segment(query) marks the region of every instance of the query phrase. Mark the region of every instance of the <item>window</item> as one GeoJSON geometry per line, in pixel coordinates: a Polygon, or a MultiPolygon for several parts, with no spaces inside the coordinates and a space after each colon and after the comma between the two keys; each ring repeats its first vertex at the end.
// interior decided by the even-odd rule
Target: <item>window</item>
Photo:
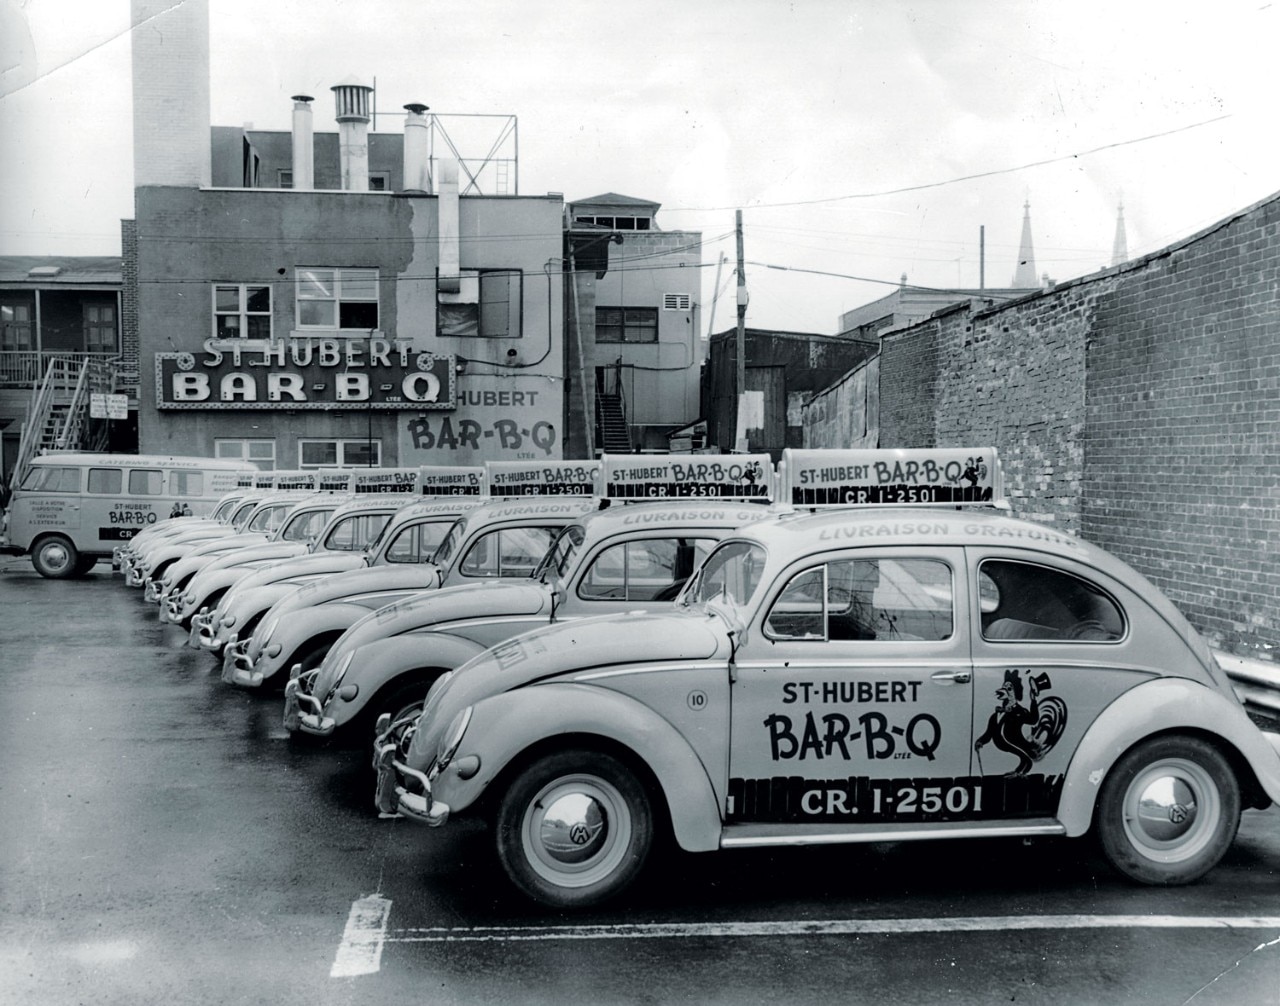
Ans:
{"type": "Polygon", "coordinates": [[[359,331],[362,335],[379,328],[379,282],[377,269],[346,268],[342,269],[316,268],[298,268],[297,273],[297,328],[302,329],[317,329],[359,331]]]}
{"type": "Polygon", "coordinates": [[[759,586],[765,558],[764,550],[755,544],[730,542],[716,549],[697,573],[697,586],[690,599],[696,603],[716,602],[736,606],[746,606],[759,586]]]}
{"type": "Polygon", "coordinates": [[[626,216],[580,215],[574,217],[574,222],[579,223],[607,227],[614,230],[648,230],[652,228],[652,218],[648,217],[626,216]]]}
{"type": "Polygon", "coordinates": [[[163,491],[163,472],[159,470],[134,470],[129,472],[128,481],[128,495],[161,495],[163,491]]]}
{"type": "Polygon", "coordinates": [[[381,463],[381,440],[304,440],[299,442],[299,467],[305,469],[333,467],[345,468],[356,467],[379,467],[381,463]]]}
{"type": "Polygon", "coordinates": [[[478,271],[464,270],[459,293],[437,292],[437,333],[442,337],[518,338],[522,335],[521,324],[523,273],[518,270],[495,269],[478,271]]]}
{"type": "Polygon", "coordinates": [[[692,572],[710,550],[711,541],[681,538],[677,539],[646,539],[622,543],[606,549],[599,554],[583,577],[578,592],[582,598],[597,600],[625,600],[629,601],[672,600],[692,572]]]}
{"type": "Polygon", "coordinates": [[[291,515],[287,524],[280,536],[282,540],[294,542],[308,542],[322,531],[334,511],[325,509],[313,509],[291,515]]]}
{"type": "Polygon", "coordinates": [[[596,307],[596,341],[616,343],[657,343],[657,308],[636,308],[596,307]]]}
{"type": "Polygon", "coordinates": [[[663,310],[686,311],[690,310],[691,306],[691,298],[689,294],[685,293],[667,293],[663,295],[663,310]]]}
{"type": "Polygon", "coordinates": [[[26,303],[0,303],[0,351],[29,351],[33,349],[32,307],[26,303]]]}
{"type": "Polygon", "coordinates": [[[765,628],[772,638],[823,640],[892,640],[939,641],[951,638],[953,627],[953,596],[950,566],[936,560],[900,559],[836,560],[795,575],[783,590],[771,609],[765,628]]]}
{"type": "Polygon", "coordinates": [[[288,189],[293,188],[293,173],[291,169],[277,169],[277,188],[288,189]]]}
{"type": "Polygon", "coordinates": [[[84,307],[84,331],[86,352],[94,353],[118,353],[118,345],[116,321],[116,305],[112,302],[86,303],[84,307]]]}
{"type": "Polygon", "coordinates": [[[374,172],[369,174],[368,183],[368,187],[369,191],[387,191],[390,186],[388,172],[374,172]]]}
{"type": "Polygon", "coordinates": [[[341,521],[330,531],[323,544],[324,549],[334,551],[361,551],[380,534],[390,519],[390,514],[361,514],[349,517],[341,521]]]}
{"type": "Polygon", "coordinates": [[[387,562],[396,563],[419,563],[431,561],[436,550],[450,527],[449,522],[435,521],[417,524],[403,529],[388,547],[385,556],[387,562]]]}
{"type": "Polygon", "coordinates": [[[269,535],[281,526],[293,504],[282,504],[263,507],[253,517],[247,529],[250,532],[262,533],[269,535]]]}
{"type": "Polygon", "coordinates": [[[221,459],[234,459],[246,461],[260,470],[275,470],[275,439],[243,439],[221,438],[215,440],[215,457],[221,459]]]}
{"type": "Polygon", "coordinates": [[[982,635],[987,641],[1042,641],[1109,642],[1121,639],[1125,633],[1125,619],[1117,603],[1099,587],[1073,575],[1034,564],[1000,560],[982,562],[979,573],[979,589],[982,635]]]}
{"type": "Polygon", "coordinates": [[[91,494],[99,494],[117,496],[121,494],[123,482],[122,470],[113,468],[90,468],[88,475],[87,491],[91,494]]]}
{"type": "Polygon", "coordinates": [[[38,466],[29,471],[20,488],[24,490],[48,492],[80,492],[80,469],[75,467],[38,466]]]}
{"type": "Polygon", "coordinates": [[[481,577],[530,577],[539,561],[547,551],[554,535],[558,529],[537,527],[501,529],[484,536],[475,543],[463,560],[460,570],[463,575],[481,577]]]}
{"type": "Polygon", "coordinates": [[[203,495],[204,489],[203,482],[205,473],[198,471],[170,471],[169,476],[169,495],[179,497],[198,497],[203,495]]]}
{"type": "Polygon", "coordinates": [[[215,284],[213,289],[214,303],[215,337],[221,339],[235,339],[240,338],[266,340],[271,338],[271,299],[269,286],[240,284],[215,284]]]}

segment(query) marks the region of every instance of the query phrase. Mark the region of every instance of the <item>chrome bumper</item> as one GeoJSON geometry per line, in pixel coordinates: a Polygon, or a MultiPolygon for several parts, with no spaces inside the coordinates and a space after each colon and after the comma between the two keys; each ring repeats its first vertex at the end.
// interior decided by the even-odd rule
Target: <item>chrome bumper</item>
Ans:
{"type": "Polygon", "coordinates": [[[391,726],[389,714],[384,714],[378,719],[377,736],[374,746],[374,767],[376,772],[375,805],[381,817],[399,816],[432,827],[440,827],[446,823],[450,814],[450,806],[433,798],[430,778],[426,774],[413,769],[396,759],[399,724],[391,726]],[[415,780],[422,786],[422,794],[411,792],[401,782],[402,778],[415,780]]]}
{"type": "Polygon", "coordinates": [[[323,715],[323,706],[320,699],[310,693],[319,671],[315,669],[302,673],[300,664],[294,664],[290,673],[290,679],[286,685],[283,723],[284,729],[292,733],[301,732],[314,736],[323,737],[331,736],[336,728],[336,720],[323,715]],[[308,711],[303,712],[304,705],[308,711]]]}
{"type": "Polygon", "coordinates": [[[158,581],[150,580],[145,581],[144,601],[152,603],[156,603],[160,601],[161,597],[161,585],[158,581]]]}
{"type": "Polygon", "coordinates": [[[219,648],[215,638],[212,626],[215,615],[214,611],[210,611],[207,606],[191,617],[191,628],[187,644],[193,648],[203,649],[216,652],[219,648]]]}
{"type": "Polygon", "coordinates": [[[247,654],[251,639],[238,640],[238,635],[233,633],[223,650],[221,678],[224,682],[242,687],[257,688],[262,684],[262,675],[254,671],[252,659],[247,654]]]}

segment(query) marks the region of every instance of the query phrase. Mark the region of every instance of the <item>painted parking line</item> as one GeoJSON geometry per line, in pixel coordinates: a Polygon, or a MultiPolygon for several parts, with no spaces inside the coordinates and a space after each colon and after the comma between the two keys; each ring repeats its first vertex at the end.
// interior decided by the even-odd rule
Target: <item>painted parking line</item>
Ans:
{"type": "Polygon", "coordinates": [[[1280,916],[1163,916],[1141,915],[1030,915],[978,917],[814,920],[708,923],[667,923],[531,927],[429,927],[396,929],[382,936],[385,943],[499,942],[668,938],[827,936],[870,934],[918,934],[1053,929],[1191,929],[1280,930],[1280,916]]]}
{"type": "Polygon", "coordinates": [[[357,900],[352,904],[342,939],[330,972],[330,978],[349,977],[375,973],[379,970],[390,910],[392,902],[375,894],[357,900]]]}

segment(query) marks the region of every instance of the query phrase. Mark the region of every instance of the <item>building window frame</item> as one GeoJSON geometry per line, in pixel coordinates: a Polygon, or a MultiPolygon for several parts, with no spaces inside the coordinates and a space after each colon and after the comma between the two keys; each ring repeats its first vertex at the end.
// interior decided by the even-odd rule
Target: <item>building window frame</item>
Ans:
{"type": "Polygon", "coordinates": [[[644,231],[653,229],[653,218],[648,216],[626,215],[610,215],[587,214],[574,216],[574,223],[606,227],[611,230],[644,231]]]}
{"type": "Polygon", "coordinates": [[[380,277],[377,267],[298,266],[295,270],[295,321],[298,332],[305,335],[323,332],[333,335],[361,338],[381,336],[380,277]]]}
{"type": "Polygon", "coordinates": [[[30,352],[36,350],[35,337],[35,313],[32,302],[24,298],[7,297],[0,300],[0,350],[10,352],[30,352]]]}
{"type": "Polygon", "coordinates": [[[622,344],[656,344],[658,340],[658,309],[654,307],[620,306],[598,305],[596,309],[596,329],[595,339],[597,343],[622,344]]]}
{"type": "Polygon", "coordinates": [[[82,306],[84,333],[84,344],[86,352],[114,355],[120,353],[117,304],[114,300],[93,300],[84,302],[82,306]]]}
{"type": "Polygon", "coordinates": [[[271,340],[273,328],[271,285],[267,284],[249,283],[217,282],[211,286],[213,338],[226,340],[239,339],[271,340]]]}
{"type": "Polygon", "coordinates": [[[462,269],[459,293],[440,291],[437,272],[436,320],[437,338],[519,339],[523,337],[523,270],[515,268],[462,269]]]}
{"type": "Polygon", "coordinates": [[[277,187],[283,189],[291,189],[294,187],[293,178],[293,170],[281,168],[277,170],[277,187]]]}
{"type": "Polygon", "coordinates": [[[276,468],[276,440],[272,438],[214,438],[214,457],[220,459],[242,460],[262,470],[270,471],[276,468]],[[234,444],[238,449],[234,454],[230,449],[234,444]]]}
{"type": "Polygon", "coordinates": [[[298,468],[308,470],[339,469],[381,467],[382,457],[382,442],[380,438],[307,438],[298,440],[298,468]],[[333,447],[332,455],[326,455],[325,460],[316,460],[315,447],[333,447]],[[313,448],[309,461],[307,448],[313,448]]]}

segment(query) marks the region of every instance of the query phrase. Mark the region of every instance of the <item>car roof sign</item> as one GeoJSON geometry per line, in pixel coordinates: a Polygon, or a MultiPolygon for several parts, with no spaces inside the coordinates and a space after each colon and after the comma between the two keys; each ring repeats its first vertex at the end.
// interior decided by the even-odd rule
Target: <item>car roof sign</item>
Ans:
{"type": "Polygon", "coordinates": [[[779,466],[780,494],[784,502],[797,506],[939,506],[978,505],[1008,509],[997,450],[993,447],[846,450],[784,449],[779,466]]]}
{"type": "Polygon", "coordinates": [[[485,482],[488,495],[496,499],[504,497],[566,495],[588,496],[599,495],[601,491],[601,461],[574,460],[568,461],[549,459],[542,461],[485,461],[485,482]]]}
{"type": "Polygon", "coordinates": [[[481,496],[484,486],[485,470],[483,466],[438,466],[426,465],[420,467],[420,493],[425,496],[481,496]]]}
{"type": "Polygon", "coordinates": [[[604,466],[605,495],[612,500],[640,500],[706,498],[768,501],[773,498],[772,464],[769,454],[697,455],[605,455],[602,459],[604,466]]]}

